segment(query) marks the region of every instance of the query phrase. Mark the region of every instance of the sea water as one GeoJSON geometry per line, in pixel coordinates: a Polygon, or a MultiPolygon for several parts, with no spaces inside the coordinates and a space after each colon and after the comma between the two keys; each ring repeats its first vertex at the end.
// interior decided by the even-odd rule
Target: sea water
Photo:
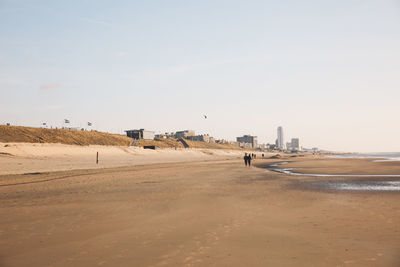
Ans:
{"type": "Polygon", "coordinates": [[[376,159],[375,162],[384,161],[400,161],[400,152],[380,152],[376,153],[354,153],[348,154],[336,155],[326,156],[329,158],[367,158],[376,159]]]}

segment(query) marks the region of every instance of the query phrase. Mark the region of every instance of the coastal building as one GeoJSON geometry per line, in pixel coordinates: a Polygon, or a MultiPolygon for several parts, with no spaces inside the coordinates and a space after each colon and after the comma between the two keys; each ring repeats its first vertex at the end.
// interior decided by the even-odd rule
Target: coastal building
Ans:
{"type": "Polygon", "coordinates": [[[252,144],[251,143],[241,142],[237,142],[238,146],[242,148],[252,148],[252,144]]]}
{"type": "Polygon", "coordinates": [[[262,151],[268,150],[270,145],[268,144],[262,143],[264,144],[260,144],[259,143],[258,148],[262,151]]]}
{"type": "Polygon", "coordinates": [[[164,139],[171,138],[175,138],[175,133],[173,132],[164,132],[166,133],[157,134],[156,133],[155,138],[160,138],[164,139]]]}
{"type": "Polygon", "coordinates": [[[292,137],[291,142],[287,142],[286,145],[286,150],[291,151],[300,151],[300,143],[298,138],[293,138],[292,137]]]}
{"type": "Polygon", "coordinates": [[[210,143],[215,143],[215,138],[210,136],[208,135],[210,134],[195,135],[195,131],[193,130],[186,130],[182,131],[172,132],[167,132],[155,135],[155,138],[164,139],[174,138],[179,139],[181,138],[194,141],[198,141],[210,143]]]}
{"type": "Polygon", "coordinates": [[[140,130],[134,129],[136,130],[127,130],[125,131],[128,137],[132,138],[135,140],[145,139],[148,140],[153,140],[155,135],[154,136],[154,131],[150,131],[143,129],[138,129],[140,130]]]}
{"type": "Polygon", "coordinates": [[[188,136],[187,135],[186,139],[194,141],[199,141],[209,143],[214,143],[216,142],[214,137],[212,137],[207,134],[202,134],[204,135],[188,136]]]}
{"type": "Polygon", "coordinates": [[[284,138],[283,129],[280,125],[277,129],[277,148],[281,150],[284,150],[285,148],[284,138]]]}
{"type": "Polygon", "coordinates": [[[257,146],[257,136],[245,135],[244,136],[236,138],[238,143],[240,147],[244,147],[248,148],[248,147],[252,148],[256,148],[257,146]],[[250,145],[245,145],[245,144],[249,144],[250,145]]]}
{"type": "Polygon", "coordinates": [[[210,136],[207,134],[202,134],[204,135],[191,136],[187,136],[186,139],[194,141],[198,141],[205,142],[209,143],[210,141],[210,136]]]}
{"type": "Polygon", "coordinates": [[[267,144],[267,149],[271,151],[276,150],[277,146],[276,144],[267,144]]]}
{"type": "Polygon", "coordinates": [[[179,139],[180,138],[186,138],[190,136],[195,136],[195,131],[193,130],[185,130],[183,131],[177,131],[175,134],[175,138],[179,139]]]}
{"type": "Polygon", "coordinates": [[[293,150],[300,151],[300,145],[299,138],[292,138],[291,141],[291,149],[293,150]]]}
{"type": "Polygon", "coordinates": [[[288,151],[292,150],[291,142],[286,142],[286,150],[290,150],[288,151]]]}

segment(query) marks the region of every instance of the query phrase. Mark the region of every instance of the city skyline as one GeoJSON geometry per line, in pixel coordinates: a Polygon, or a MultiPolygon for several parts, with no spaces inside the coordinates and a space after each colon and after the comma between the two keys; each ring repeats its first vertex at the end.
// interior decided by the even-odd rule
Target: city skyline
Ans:
{"type": "Polygon", "coordinates": [[[65,119],[69,119],[73,126],[82,127],[91,122],[93,128],[103,131],[121,133],[128,128],[145,128],[160,132],[172,129],[193,129],[197,132],[231,140],[246,134],[257,135],[260,143],[274,142],[276,138],[276,127],[282,125],[290,136],[298,136],[305,147],[316,147],[336,151],[365,152],[383,152],[400,151],[400,143],[395,141],[400,134],[397,116],[400,112],[400,64],[400,5],[393,0],[375,1],[336,1],[331,3],[316,1],[289,2],[253,1],[245,4],[240,1],[204,1],[200,2],[160,1],[120,1],[116,4],[108,1],[58,2],[45,0],[37,2],[22,0],[18,1],[0,1],[0,122],[38,127],[43,123],[60,127],[65,119]]]}

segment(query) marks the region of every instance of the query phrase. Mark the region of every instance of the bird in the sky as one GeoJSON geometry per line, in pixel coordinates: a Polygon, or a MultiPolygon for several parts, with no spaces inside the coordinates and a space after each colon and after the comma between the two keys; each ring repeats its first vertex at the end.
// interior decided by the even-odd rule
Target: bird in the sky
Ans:
{"type": "Polygon", "coordinates": [[[207,116],[205,115],[203,115],[206,120],[207,118],[207,116]]]}

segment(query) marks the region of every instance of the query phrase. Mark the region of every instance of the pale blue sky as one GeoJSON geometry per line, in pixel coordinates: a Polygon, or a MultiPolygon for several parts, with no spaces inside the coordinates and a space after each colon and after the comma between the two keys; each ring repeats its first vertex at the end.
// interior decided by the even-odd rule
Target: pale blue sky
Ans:
{"type": "Polygon", "coordinates": [[[10,122],[17,125],[39,126],[44,121],[53,126],[61,126],[64,118],[71,119],[71,126],[84,126],[88,120],[99,130],[117,132],[133,128],[146,128],[159,132],[191,129],[220,138],[234,140],[237,135],[256,134],[261,142],[275,142],[277,126],[284,126],[286,137],[299,137],[304,146],[344,151],[400,151],[400,1],[389,0],[297,1],[48,1],[0,0],[0,123],[10,122]],[[202,114],[207,114],[209,118],[204,120],[202,114]]]}

